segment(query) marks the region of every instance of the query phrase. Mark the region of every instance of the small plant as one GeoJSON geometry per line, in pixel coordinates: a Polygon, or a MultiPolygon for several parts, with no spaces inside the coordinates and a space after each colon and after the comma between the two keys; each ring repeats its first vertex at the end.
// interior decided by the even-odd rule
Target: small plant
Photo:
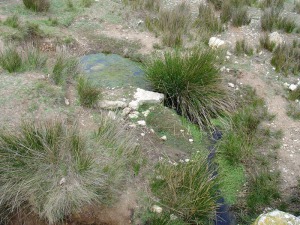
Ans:
{"type": "Polygon", "coordinates": [[[276,45],[276,43],[270,41],[270,38],[268,34],[266,33],[262,35],[259,40],[260,44],[261,47],[268,50],[268,51],[272,52],[274,49],[276,45]]]}
{"type": "Polygon", "coordinates": [[[266,8],[270,8],[270,7],[274,8],[278,10],[282,10],[283,9],[285,0],[264,0],[260,1],[260,2],[259,6],[264,9],[266,8]]]}
{"type": "Polygon", "coordinates": [[[22,28],[24,35],[26,38],[31,40],[33,39],[40,38],[45,36],[43,31],[40,28],[39,24],[34,23],[30,22],[27,22],[25,26],[25,27],[22,28]]]}
{"type": "Polygon", "coordinates": [[[217,207],[216,199],[218,199],[217,190],[217,181],[213,174],[213,171],[210,171],[206,157],[196,153],[188,163],[180,163],[177,165],[170,164],[169,162],[165,161],[160,162],[157,168],[157,175],[162,179],[155,179],[151,186],[154,194],[160,199],[160,203],[166,206],[168,210],[178,216],[186,222],[192,222],[199,223],[204,221],[207,222],[214,218],[217,207]]]}
{"type": "Polygon", "coordinates": [[[67,57],[63,55],[59,55],[61,56],[58,56],[54,64],[51,76],[55,84],[58,85],[64,84],[66,80],[67,79],[71,77],[76,77],[79,73],[78,63],[77,59],[76,59],[72,57],[67,57]]]}
{"type": "Polygon", "coordinates": [[[208,5],[200,4],[199,9],[199,14],[197,19],[195,23],[196,26],[199,27],[203,35],[203,32],[214,33],[219,33],[222,31],[222,27],[221,23],[217,17],[216,18],[215,13],[211,5],[208,5]]]}
{"type": "Polygon", "coordinates": [[[44,11],[48,11],[50,7],[50,1],[48,0],[23,0],[23,2],[26,8],[30,9],[34,11],[40,12],[44,11]]]}
{"type": "Polygon", "coordinates": [[[59,23],[57,18],[53,18],[49,17],[48,19],[49,20],[45,22],[50,26],[58,26],[59,24],[59,23]]]}
{"type": "Polygon", "coordinates": [[[184,53],[177,51],[173,53],[166,52],[163,59],[157,58],[149,62],[146,66],[146,77],[151,82],[153,89],[161,93],[164,93],[166,97],[165,104],[170,107],[176,109],[178,113],[190,119],[191,121],[200,125],[210,124],[210,119],[221,113],[229,112],[233,106],[226,89],[222,85],[221,80],[217,68],[215,67],[216,57],[216,53],[210,50],[201,50],[197,49],[188,53],[184,53]]]}
{"type": "Polygon", "coordinates": [[[0,53],[0,64],[2,68],[6,70],[10,73],[19,71],[20,69],[21,71],[22,63],[22,58],[21,56],[15,47],[9,47],[0,53]]]}
{"type": "Polygon", "coordinates": [[[279,12],[276,9],[272,8],[268,8],[263,11],[260,21],[261,23],[261,27],[263,31],[271,31],[276,27],[279,16],[279,12]]]}
{"type": "Polygon", "coordinates": [[[101,95],[101,90],[98,88],[92,85],[85,77],[81,76],[78,79],[77,87],[77,91],[79,96],[79,100],[82,106],[88,107],[92,107],[96,104],[99,99],[101,95]]]}
{"type": "Polygon", "coordinates": [[[47,61],[47,56],[46,56],[40,52],[37,48],[31,45],[30,45],[23,49],[25,52],[23,66],[25,70],[40,70],[44,69],[45,66],[47,61]]]}
{"type": "Polygon", "coordinates": [[[300,100],[300,88],[299,86],[296,90],[292,91],[289,92],[289,97],[288,95],[289,100],[294,101],[298,100],[299,102],[300,100]]]}
{"type": "Polygon", "coordinates": [[[253,55],[254,50],[246,43],[245,39],[240,40],[236,41],[235,49],[235,53],[238,55],[245,54],[249,56],[253,55]]]}
{"type": "Polygon", "coordinates": [[[234,9],[232,13],[232,25],[236,27],[239,27],[243,25],[248,25],[251,21],[251,20],[248,15],[248,11],[247,7],[238,7],[234,9]]]}
{"type": "Polygon", "coordinates": [[[66,2],[68,10],[72,11],[76,8],[74,8],[73,0],[66,0],[66,2]]]}
{"type": "Polygon", "coordinates": [[[277,22],[277,28],[283,30],[287,33],[291,33],[295,30],[297,26],[295,21],[292,19],[288,17],[280,17],[277,22]]]}
{"type": "Polygon", "coordinates": [[[13,15],[13,16],[8,17],[4,22],[3,24],[9,26],[13,28],[18,28],[20,25],[19,17],[17,15],[13,15]]]}
{"type": "Polygon", "coordinates": [[[222,23],[226,23],[229,22],[232,16],[232,14],[234,10],[234,9],[231,4],[230,0],[224,1],[223,1],[220,15],[220,19],[222,23]]]}
{"type": "Polygon", "coordinates": [[[83,7],[90,7],[92,5],[93,1],[94,0],[81,0],[81,3],[83,7]]]}

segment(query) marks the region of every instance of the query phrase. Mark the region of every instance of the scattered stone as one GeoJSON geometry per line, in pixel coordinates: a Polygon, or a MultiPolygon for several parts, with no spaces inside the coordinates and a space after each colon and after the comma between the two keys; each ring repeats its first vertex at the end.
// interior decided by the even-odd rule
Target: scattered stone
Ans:
{"type": "Polygon", "coordinates": [[[127,107],[125,108],[124,108],[121,114],[122,117],[124,117],[128,115],[131,111],[131,108],[127,107]]]}
{"type": "Polygon", "coordinates": [[[219,48],[224,46],[225,44],[226,43],[222,40],[216,37],[211,37],[209,40],[209,47],[214,48],[219,48]]]}
{"type": "Polygon", "coordinates": [[[145,135],[145,133],[141,133],[141,136],[144,137],[145,135]]]}
{"type": "Polygon", "coordinates": [[[65,103],[68,107],[70,104],[69,99],[68,98],[64,98],[65,103]]]}
{"type": "Polygon", "coordinates": [[[160,139],[164,141],[168,140],[167,139],[167,137],[165,135],[160,138],[160,139]]]}
{"type": "Polygon", "coordinates": [[[187,164],[190,160],[191,159],[185,159],[185,161],[187,164]]]}
{"type": "Polygon", "coordinates": [[[116,120],[117,118],[117,116],[115,112],[111,111],[109,111],[107,116],[109,116],[107,117],[113,120],[116,120]]]}
{"type": "Polygon", "coordinates": [[[64,177],[60,180],[59,185],[62,185],[66,182],[66,178],[64,177]]]}
{"type": "Polygon", "coordinates": [[[141,113],[145,116],[143,117],[147,117],[149,115],[150,111],[151,110],[147,110],[141,113]]]}
{"type": "Polygon", "coordinates": [[[138,111],[134,111],[129,114],[129,118],[133,119],[137,119],[139,116],[139,112],[138,111]]]}
{"type": "Polygon", "coordinates": [[[291,214],[283,212],[278,210],[274,210],[274,211],[263,214],[260,215],[253,224],[254,225],[299,225],[300,223],[300,219],[291,214]]]}
{"type": "Polygon", "coordinates": [[[146,126],[146,121],[142,120],[138,121],[137,120],[137,124],[141,126],[146,126]]]}
{"type": "Polygon", "coordinates": [[[182,129],[179,131],[182,133],[185,131],[182,129]]]}
{"type": "Polygon", "coordinates": [[[281,35],[277,32],[272,32],[269,36],[270,43],[271,42],[275,43],[276,47],[277,46],[283,43],[283,39],[281,35]]]}
{"type": "Polygon", "coordinates": [[[128,126],[131,128],[136,128],[136,124],[129,124],[128,126]]]}
{"type": "Polygon", "coordinates": [[[288,87],[291,85],[286,82],[283,84],[285,88],[290,88],[288,87]]]}
{"type": "Polygon", "coordinates": [[[139,88],[138,87],[134,95],[135,100],[134,100],[129,103],[129,107],[133,108],[134,109],[138,109],[139,106],[143,104],[159,104],[163,101],[164,97],[164,95],[160,93],[149,91],[144,90],[139,88]]]}
{"type": "Polygon", "coordinates": [[[236,86],[232,83],[228,83],[228,86],[232,88],[234,88],[236,86]]]}
{"type": "Polygon", "coordinates": [[[103,100],[98,103],[98,105],[101,109],[112,110],[116,110],[121,108],[122,109],[127,107],[127,103],[126,103],[122,101],[115,101],[103,100]]]}
{"type": "Polygon", "coordinates": [[[151,207],[151,211],[155,213],[159,213],[158,214],[162,213],[162,208],[160,206],[154,205],[151,207]]]}
{"type": "Polygon", "coordinates": [[[298,86],[294,84],[292,84],[289,86],[289,90],[294,91],[298,88],[298,86]]]}

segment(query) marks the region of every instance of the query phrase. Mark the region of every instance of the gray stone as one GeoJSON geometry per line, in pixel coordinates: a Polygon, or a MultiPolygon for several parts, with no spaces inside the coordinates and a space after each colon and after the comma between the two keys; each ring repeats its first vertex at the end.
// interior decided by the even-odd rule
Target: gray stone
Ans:
{"type": "Polygon", "coordinates": [[[117,101],[103,100],[98,103],[98,105],[101,109],[112,110],[122,109],[127,107],[127,103],[122,101],[117,101]]]}
{"type": "Polygon", "coordinates": [[[209,40],[209,47],[214,48],[212,49],[217,48],[224,47],[225,45],[225,41],[222,40],[216,37],[211,37],[209,40]]]}
{"type": "Polygon", "coordinates": [[[159,104],[163,101],[164,97],[164,95],[160,93],[149,91],[144,90],[139,88],[138,87],[134,95],[135,100],[134,100],[129,103],[129,107],[130,107],[133,109],[138,109],[140,105],[145,104],[159,104]]]}

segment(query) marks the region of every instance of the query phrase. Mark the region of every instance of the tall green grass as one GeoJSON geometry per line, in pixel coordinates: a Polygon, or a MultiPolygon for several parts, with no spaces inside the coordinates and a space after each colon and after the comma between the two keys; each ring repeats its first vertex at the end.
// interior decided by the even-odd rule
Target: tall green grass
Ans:
{"type": "Polygon", "coordinates": [[[188,118],[193,122],[201,126],[210,124],[210,120],[218,115],[232,111],[233,105],[228,93],[222,84],[222,81],[218,71],[215,65],[217,54],[211,50],[198,49],[185,53],[177,51],[172,53],[167,51],[162,58],[157,58],[147,63],[145,68],[146,72],[146,77],[150,82],[154,90],[163,93],[166,97],[165,104],[170,107],[176,109],[178,113],[188,118]]]}
{"type": "Polygon", "coordinates": [[[31,10],[39,12],[44,11],[48,11],[50,7],[50,1],[48,0],[23,0],[23,2],[26,8],[31,9],[31,10]]]}
{"type": "Polygon", "coordinates": [[[8,71],[9,73],[16,72],[20,70],[22,65],[22,58],[16,48],[10,47],[9,47],[0,53],[0,64],[3,69],[8,71]]]}
{"type": "Polygon", "coordinates": [[[232,15],[232,25],[236,27],[241,27],[239,26],[247,25],[251,22],[251,18],[249,18],[248,12],[248,8],[244,6],[245,7],[238,7],[233,10],[232,15]]]}
{"type": "Polygon", "coordinates": [[[49,224],[53,224],[63,220],[69,215],[73,213],[79,213],[83,207],[98,203],[109,204],[114,200],[122,186],[124,174],[124,167],[129,156],[133,154],[135,148],[129,140],[119,124],[120,129],[111,122],[105,119],[101,119],[100,128],[103,132],[95,135],[94,139],[86,139],[76,128],[76,126],[68,126],[62,122],[58,121],[39,122],[25,122],[19,127],[14,130],[5,129],[1,129],[0,136],[0,183],[1,197],[0,208],[6,208],[8,211],[0,211],[0,222],[8,212],[16,212],[21,209],[26,208],[30,208],[32,213],[37,214],[41,219],[45,219],[49,224]],[[104,144],[108,134],[111,138],[109,147],[104,144]],[[122,134],[116,138],[116,135],[122,134]]]}
{"type": "Polygon", "coordinates": [[[9,26],[13,28],[18,28],[20,25],[19,17],[16,15],[14,15],[9,17],[2,23],[5,25],[9,26]]]}
{"type": "Polygon", "coordinates": [[[249,56],[253,55],[254,51],[252,47],[250,47],[248,43],[244,40],[246,39],[241,39],[243,40],[237,40],[236,42],[235,49],[235,53],[238,55],[245,54],[249,56]]]}
{"type": "Polygon", "coordinates": [[[53,80],[56,85],[61,85],[65,84],[68,79],[77,77],[79,73],[79,68],[78,61],[76,58],[69,56],[64,55],[66,54],[60,54],[56,59],[54,63],[52,71],[51,76],[53,80]]]}
{"type": "Polygon", "coordinates": [[[101,96],[101,90],[98,88],[92,85],[85,77],[81,76],[78,78],[77,85],[77,90],[79,97],[80,104],[86,107],[91,107],[95,106],[95,105],[101,96]]]}

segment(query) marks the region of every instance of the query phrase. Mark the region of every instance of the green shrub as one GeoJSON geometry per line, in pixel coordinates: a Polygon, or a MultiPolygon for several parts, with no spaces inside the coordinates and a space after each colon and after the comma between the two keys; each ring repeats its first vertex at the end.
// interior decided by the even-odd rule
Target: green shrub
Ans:
{"type": "Polygon", "coordinates": [[[249,182],[249,189],[247,197],[247,205],[251,211],[256,212],[260,212],[263,208],[264,207],[269,206],[272,200],[277,199],[280,197],[279,188],[279,173],[272,173],[264,171],[252,176],[249,182]]]}
{"type": "Polygon", "coordinates": [[[199,12],[197,20],[195,21],[195,25],[199,28],[200,28],[202,34],[204,33],[202,32],[215,33],[220,33],[222,30],[222,25],[220,21],[216,16],[214,11],[211,5],[200,4],[199,7],[199,12]]]}
{"type": "Polygon", "coordinates": [[[276,43],[270,41],[269,35],[266,33],[262,35],[259,40],[260,44],[261,47],[268,50],[268,51],[272,52],[274,49],[276,45],[276,43]]]}
{"type": "MultiPolygon", "coordinates": [[[[111,140],[112,145],[108,148],[102,144],[103,136],[106,138],[107,130],[111,136],[110,129],[115,129],[116,126],[109,126],[113,123],[102,120],[100,125],[102,130],[105,129],[103,133],[96,136],[95,139],[87,139],[72,126],[68,126],[62,122],[54,121],[37,123],[31,122],[24,122],[20,127],[13,130],[2,129],[0,133],[0,184],[1,198],[0,207],[5,206],[9,212],[15,212],[23,208],[28,208],[42,219],[46,219],[51,224],[58,222],[64,219],[69,215],[73,213],[78,213],[84,207],[94,203],[100,203],[107,204],[113,201],[122,182],[122,178],[124,174],[124,163],[127,159],[126,154],[133,149],[122,136],[118,136],[120,144],[123,141],[125,148],[121,148],[114,135],[111,140]],[[122,149],[123,153],[119,151],[122,149]]],[[[0,215],[0,221],[7,212],[1,210],[0,215]]]]}
{"type": "Polygon", "coordinates": [[[101,90],[98,88],[92,85],[85,77],[82,76],[78,78],[77,89],[78,94],[79,96],[79,100],[81,105],[87,107],[93,107],[97,102],[101,95],[101,90]]]}
{"type": "Polygon", "coordinates": [[[292,33],[296,28],[297,26],[296,22],[292,19],[288,17],[280,17],[277,22],[277,28],[283,30],[288,33],[292,33]]]}
{"type": "Polygon", "coordinates": [[[10,73],[20,71],[22,66],[22,58],[16,48],[12,47],[9,47],[0,53],[0,64],[2,68],[6,70],[10,73]]]}
{"type": "Polygon", "coordinates": [[[237,40],[236,42],[235,49],[235,53],[238,55],[245,54],[249,56],[253,55],[254,50],[246,43],[245,39],[241,39],[243,40],[237,40]]]}
{"type": "Polygon", "coordinates": [[[18,28],[20,25],[19,17],[17,15],[13,15],[13,16],[8,17],[4,22],[3,24],[9,26],[13,28],[18,28]]]}
{"type": "Polygon", "coordinates": [[[279,16],[279,12],[276,9],[272,8],[268,8],[263,11],[260,21],[261,22],[261,26],[262,30],[267,31],[271,31],[276,27],[279,16]]]}
{"type": "Polygon", "coordinates": [[[26,8],[36,11],[40,12],[43,11],[48,11],[50,7],[50,1],[48,0],[23,0],[23,2],[26,8]]]}
{"type": "Polygon", "coordinates": [[[232,25],[236,27],[239,27],[243,25],[248,25],[251,21],[251,20],[248,15],[248,11],[247,7],[238,7],[234,9],[232,13],[232,25]]]}
{"type": "Polygon", "coordinates": [[[205,221],[206,223],[214,218],[217,207],[216,199],[218,199],[217,190],[217,182],[216,177],[213,176],[213,172],[209,168],[206,157],[196,153],[188,163],[180,163],[177,165],[170,164],[169,162],[165,161],[160,162],[157,168],[157,174],[160,179],[155,178],[151,185],[153,193],[158,197],[159,201],[167,210],[183,219],[186,222],[193,222],[198,224],[205,221]]]}
{"type": "Polygon", "coordinates": [[[155,90],[166,95],[165,105],[174,108],[181,114],[199,125],[210,124],[210,119],[220,114],[230,111],[232,108],[232,103],[225,88],[222,85],[218,70],[215,66],[217,54],[210,50],[201,50],[197,49],[188,53],[184,53],[177,51],[173,53],[166,52],[163,58],[155,58],[146,65],[146,76],[155,90]]]}
{"type": "Polygon", "coordinates": [[[77,76],[79,73],[78,63],[77,59],[72,57],[68,57],[64,55],[61,55],[57,57],[53,67],[51,76],[53,80],[56,85],[61,85],[65,83],[68,78],[73,77],[73,78],[77,76]]]}

